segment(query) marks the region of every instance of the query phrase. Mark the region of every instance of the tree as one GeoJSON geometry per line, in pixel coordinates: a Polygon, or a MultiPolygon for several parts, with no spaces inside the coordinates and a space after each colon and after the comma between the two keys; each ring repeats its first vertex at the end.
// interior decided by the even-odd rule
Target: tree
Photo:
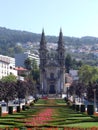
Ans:
{"type": "Polygon", "coordinates": [[[65,64],[66,70],[69,74],[69,71],[72,66],[72,59],[70,55],[68,53],[65,59],[65,64]]]}
{"type": "Polygon", "coordinates": [[[7,76],[6,76],[1,79],[2,82],[16,82],[17,81],[17,77],[12,74],[11,74],[7,76]]]}
{"type": "Polygon", "coordinates": [[[8,105],[8,101],[11,100],[15,99],[16,95],[16,93],[15,84],[17,83],[13,82],[4,82],[0,81],[0,100],[3,100],[7,102],[7,107],[8,105]]]}
{"type": "Polygon", "coordinates": [[[69,74],[69,70],[71,69],[75,69],[78,70],[82,65],[83,64],[82,61],[76,61],[73,57],[73,60],[69,54],[68,53],[65,59],[65,64],[66,70],[69,74]]]}
{"type": "Polygon", "coordinates": [[[16,91],[15,87],[16,83],[14,82],[6,82],[2,83],[4,84],[4,89],[5,91],[3,99],[7,102],[10,100],[11,100],[15,99],[16,95],[16,91]]]}
{"type": "Polygon", "coordinates": [[[27,58],[24,62],[24,64],[26,68],[26,69],[31,70],[32,66],[31,68],[32,64],[32,62],[30,58],[27,58]]]}
{"type": "Polygon", "coordinates": [[[34,79],[37,83],[39,79],[39,69],[37,63],[38,62],[34,59],[33,58],[32,67],[32,72],[31,72],[33,77],[33,81],[34,79]]]}
{"type": "Polygon", "coordinates": [[[36,70],[32,70],[33,80],[36,80],[38,83],[39,77],[40,73],[39,75],[39,69],[34,69],[36,70]]]}
{"type": "Polygon", "coordinates": [[[86,85],[90,84],[88,83],[91,82],[92,83],[98,81],[98,68],[97,67],[93,67],[89,65],[84,65],[80,67],[79,72],[79,81],[85,84],[86,85]]]}
{"type": "Polygon", "coordinates": [[[69,90],[68,90],[71,95],[77,95],[78,97],[82,97],[84,95],[82,94],[86,92],[86,90],[85,85],[83,83],[77,82],[73,82],[71,86],[69,88],[69,90]]]}
{"type": "Polygon", "coordinates": [[[33,70],[39,69],[38,68],[37,61],[34,59],[32,61],[32,66],[33,70]]]}
{"type": "Polygon", "coordinates": [[[25,98],[26,94],[27,92],[28,94],[28,88],[27,83],[22,81],[18,80],[16,86],[17,96],[19,99],[24,98],[25,98]]]}
{"type": "Polygon", "coordinates": [[[82,61],[77,61],[74,59],[72,59],[72,68],[77,70],[83,65],[82,61]]]}

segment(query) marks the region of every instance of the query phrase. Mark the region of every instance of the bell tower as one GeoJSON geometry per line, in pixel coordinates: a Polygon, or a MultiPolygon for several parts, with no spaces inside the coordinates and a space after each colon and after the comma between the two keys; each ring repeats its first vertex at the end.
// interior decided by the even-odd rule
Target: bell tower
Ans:
{"type": "Polygon", "coordinates": [[[60,70],[60,86],[61,92],[63,92],[65,83],[65,49],[63,40],[63,36],[62,29],[60,29],[59,37],[58,42],[58,46],[57,50],[58,56],[58,62],[60,70]]]}
{"type": "Polygon", "coordinates": [[[41,90],[44,94],[45,86],[45,79],[44,81],[45,77],[45,67],[47,60],[47,49],[45,37],[44,29],[43,28],[42,32],[40,44],[39,55],[40,53],[40,82],[41,86],[41,90]]]}
{"type": "Polygon", "coordinates": [[[46,63],[47,57],[47,50],[45,37],[44,30],[43,28],[42,32],[40,44],[40,50],[39,48],[40,58],[40,68],[43,69],[44,69],[46,63]]]}
{"type": "Polygon", "coordinates": [[[59,37],[58,42],[58,49],[57,47],[58,55],[58,61],[60,66],[63,67],[65,66],[65,49],[64,45],[63,38],[62,30],[60,29],[59,37]]]}

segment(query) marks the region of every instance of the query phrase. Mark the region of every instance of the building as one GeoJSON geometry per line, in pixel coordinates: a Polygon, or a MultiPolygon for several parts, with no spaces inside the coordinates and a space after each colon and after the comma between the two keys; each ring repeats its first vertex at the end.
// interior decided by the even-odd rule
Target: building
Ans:
{"type": "Polygon", "coordinates": [[[69,73],[73,80],[74,81],[78,81],[79,80],[78,71],[79,70],[69,70],[69,73]]]}
{"type": "Polygon", "coordinates": [[[0,79],[3,77],[7,76],[11,74],[15,75],[16,77],[17,75],[17,71],[15,69],[15,58],[10,57],[2,55],[0,55],[0,79]]]}
{"type": "Polygon", "coordinates": [[[24,77],[28,75],[29,73],[30,72],[26,69],[22,67],[17,67],[16,66],[15,71],[16,69],[18,74],[17,79],[20,80],[24,81],[26,79],[24,77]]]}
{"type": "Polygon", "coordinates": [[[35,54],[31,54],[30,51],[28,51],[23,53],[17,54],[15,54],[15,56],[16,64],[14,65],[21,67],[19,66],[24,67],[25,67],[24,64],[25,60],[28,58],[32,59],[31,60],[35,59],[37,63],[38,67],[39,65],[39,56],[35,54]]]}
{"type": "Polygon", "coordinates": [[[41,90],[43,94],[62,94],[64,90],[65,78],[65,49],[63,41],[63,35],[61,29],[60,32],[58,41],[58,45],[56,50],[49,51],[47,48],[47,44],[45,38],[44,30],[43,29],[40,43],[39,55],[40,53],[40,80],[41,90]]]}

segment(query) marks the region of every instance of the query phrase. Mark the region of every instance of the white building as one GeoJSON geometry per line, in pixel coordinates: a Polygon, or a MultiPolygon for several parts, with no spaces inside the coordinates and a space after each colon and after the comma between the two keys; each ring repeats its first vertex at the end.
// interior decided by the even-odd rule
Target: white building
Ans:
{"type": "Polygon", "coordinates": [[[72,80],[76,80],[77,81],[79,79],[78,74],[78,70],[69,70],[69,72],[70,76],[74,79],[72,80]]]}
{"type": "Polygon", "coordinates": [[[16,77],[17,75],[17,71],[15,69],[15,58],[10,57],[2,55],[0,55],[0,79],[3,77],[7,76],[11,74],[15,75],[16,77]]]}
{"type": "Polygon", "coordinates": [[[38,67],[39,65],[39,55],[37,55],[33,53],[34,54],[30,53],[30,51],[27,52],[21,53],[20,54],[16,54],[15,57],[16,64],[14,65],[18,66],[25,67],[24,64],[25,60],[28,58],[32,59],[31,60],[35,59],[37,63],[38,67]]]}

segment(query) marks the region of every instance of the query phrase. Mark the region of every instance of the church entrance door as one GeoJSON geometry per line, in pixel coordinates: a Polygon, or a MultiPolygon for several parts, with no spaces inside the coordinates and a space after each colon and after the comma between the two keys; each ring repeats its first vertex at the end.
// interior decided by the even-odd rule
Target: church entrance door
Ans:
{"type": "Polygon", "coordinates": [[[56,93],[55,88],[55,86],[54,85],[50,85],[49,94],[55,94],[56,93]]]}

